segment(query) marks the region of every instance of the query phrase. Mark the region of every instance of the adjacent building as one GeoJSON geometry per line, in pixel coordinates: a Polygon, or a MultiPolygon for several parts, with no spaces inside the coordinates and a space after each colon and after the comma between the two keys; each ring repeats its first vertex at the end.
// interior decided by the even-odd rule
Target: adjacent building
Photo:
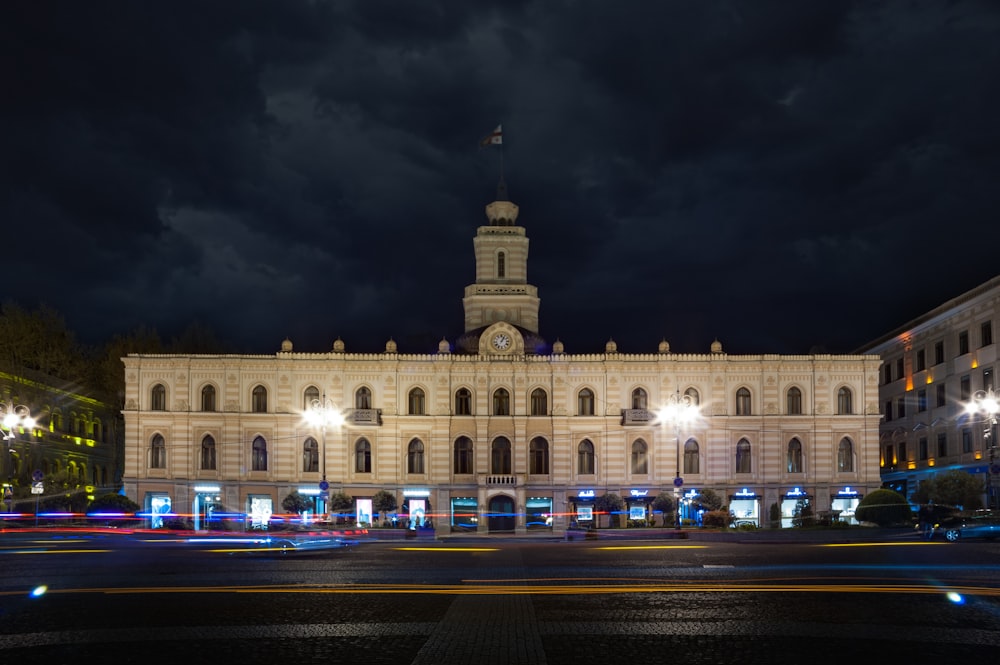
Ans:
{"type": "Polygon", "coordinates": [[[849,520],[859,499],[879,485],[879,357],[875,355],[728,355],[716,339],[701,353],[675,353],[665,340],[642,353],[620,353],[613,340],[594,352],[570,350],[560,339],[550,343],[541,335],[538,289],[528,281],[528,237],[502,187],[474,238],[475,281],[464,289],[464,329],[431,354],[405,353],[390,339],[381,353],[353,353],[338,338],[327,352],[300,352],[286,339],[277,353],[265,355],[128,355],[125,362],[125,491],[149,512],[154,525],[163,513],[189,514],[197,528],[206,528],[221,511],[241,514],[249,525],[264,524],[293,490],[312,497],[314,513],[326,513],[328,493],[343,492],[353,497],[358,522],[374,520],[372,497],[382,489],[395,495],[400,505],[396,519],[415,526],[432,522],[437,531],[462,530],[492,531],[561,530],[573,523],[593,523],[595,499],[608,492],[625,498],[629,520],[652,518],[651,501],[662,492],[674,494],[685,519],[697,520],[693,499],[708,488],[721,495],[736,519],[768,527],[775,509],[786,526],[805,505],[849,520]],[[661,406],[686,400],[699,406],[700,418],[682,423],[660,415],[661,406]],[[342,425],[307,417],[315,408],[343,415],[342,425]]]}
{"type": "Polygon", "coordinates": [[[996,427],[984,415],[967,415],[965,407],[996,387],[997,351],[994,335],[1000,310],[1000,280],[998,276],[918,317],[865,347],[863,353],[879,355],[883,360],[878,396],[883,417],[880,427],[880,465],[885,485],[909,497],[923,479],[945,470],[962,469],[982,478],[987,489],[984,504],[995,507],[1000,466],[996,449],[996,427]]]}

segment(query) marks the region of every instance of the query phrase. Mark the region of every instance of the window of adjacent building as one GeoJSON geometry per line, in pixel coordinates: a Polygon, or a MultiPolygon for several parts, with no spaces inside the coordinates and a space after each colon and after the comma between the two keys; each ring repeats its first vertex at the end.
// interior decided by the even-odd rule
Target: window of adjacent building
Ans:
{"type": "Polygon", "coordinates": [[[959,333],[959,356],[964,355],[969,353],[969,337],[967,331],[963,331],[959,333]]]}
{"type": "Polygon", "coordinates": [[[104,442],[104,432],[102,424],[98,419],[93,422],[93,438],[98,441],[104,442]]]}
{"type": "Polygon", "coordinates": [[[642,388],[637,388],[632,391],[631,409],[647,409],[647,392],[642,388]]]}
{"type": "Polygon", "coordinates": [[[265,387],[261,385],[257,385],[252,392],[252,412],[257,413],[267,413],[267,391],[265,387]]]}
{"type": "Polygon", "coordinates": [[[918,412],[923,412],[927,410],[927,396],[926,389],[919,389],[917,393],[918,412]]]}
{"type": "Polygon", "coordinates": [[[268,454],[266,441],[262,436],[258,436],[253,439],[251,452],[252,462],[252,471],[267,471],[268,467],[268,454]]]}
{"type": "Polygon", "coordinates": [[[164,385],[158,383],[152,387],[151,392],[150,410],[157,411],[166,411],[166,390],[164,385]]]}
{"type": "Polygon", "coordinates": [[[845,437],[840,442],[838,446],[837,461],[838,472],[853,472],[854,468],[854,461],[853,446],[852,441],[845,437]]]}
{"type": "Polygon", "coordinates": [[[594,415],[594,392],[588,388],[582,388],[578,394],[578,415],[594,415]]]}
{"type": "Polygon", "coordinates": [[[497,278],[505,278],[505,274],[506,262],[505,252],[500,251],[497,255],[497,278]]]}
{"type": "Polygon", "coordinates": [[[460,388],[455,395],[455,415],[472,415],[471,402],[472,404],[471,393],[467,388],[460,388]]]}
{"type": "Polygon", "coordinates": [[[884,402],[884,415],[886,422],[892,421],[893,417],[893,403],[891,399],[884,402]]]}
{"type": "Polygon", "coordinates": [[[591,475],[595,473],[595,455],[593,442],[585,438],[578,446],[578,474],[585,475],[591,475]]]}
{"type": "Polygon", "coordinates": [[[905,396],[900,396],[897,400],[897,410],[898,418],[902,419],[906,417],[906,400],[905,396]]]}
{"type": "Polygon", "coordinates": [[[802,445],[798,438],[794,438],[789,441],[787,450],[786,461],[787,473],[802,473],[802,445]]]}
{"type": "Polygon", "coordinates": [[[355,409],[372,409],[372,392],[368,387],[362,386],[355,391],[355,409]]]}
{"type": "Polygon", "coordinates": [[[736,393],[736,416],[747,416],[751,415],[751,392],[745,387],[740,387],[736,393]]]}
{"type": "Polygon", "coordinates": [[[737,444],[736,448],[735,465],[735,473],[751,473],[751,444],[745,439],[741,439],[737,444]]]}
{"type": "Polygon", "coordinates": [[[688,474],[700,474],[700,454],[698,442],[693,439],[689,439],[684,445],[683,469],[683,473],[688,474]]]}
{"type": "Polygon", "coordinates": [[[638,439],[632,443],[631,458],[631,464],[632,474],[644,475],[648,473],[648,469],[647,452],[648,448],[646,443],[643,439],[638,439]]]}
{"type": "Polygon", "coordinates": [[[983,369],[983,390],[989,390],[994,388],[993,369],[992,367],[987,367],[983,369]]]}
{"type": "Polygon", "coordinates": [[[509,440],[505,437],[498,437],[492,442],[491,449],[491,473],[496,474],[512,474],[511,455],[511,445],[509,440]]]}
{"type": "Polygon", "coordinates": [[[544,475],[549,474],[549,446],[547,440],[541,437],[535,437],[529,443],[529,474],[544,475]]]}
{"type": "Polygon", "coordinates": [[[425,415],[425,395],[423,390],[418,387],[411,390],[408,395],[408,411],[409,415],[425,415]]]}
{"type": "Polygon", "coordinates": [[[506,416],[510,415],[510,396],[508,391],[504,388],[498,388],[493,395],[493,415],[498,416],[506,416]]]}
{"type": "Polygon", "coordinates": [[[786,413],[790,415],[802,415],[802,393],[800,389],[796,387],[790,387],[786,394],[786,413]]]}
{"type": "Polygon", "coordinates": [[[947,402],[946,395],[946,386],[943,382],[935,386],[935,391],[936,395],[935,400],[935,406],[940,407],[945,406],[947,402]]]}
{"type": "Polygon", "coordinates": [[[897,379],[902,379],[904,376],[904,359],[901,357],[896,359],[896,368],[895,375],[897,379]]]}
{"type": "Polygon", "coordinates": [[[155,469],[166,469],[166,453],[164,437],[160,434],[155,434],[151,440],[150,457],[150,468],[155,469]]]}
{"type": "Polygon", "coordinates": [[[685,390],[684,394],[689,398],[692,404],[696,405],[700,405],[700,396],[698,391],[694,387],[690,387],[685,390]]]}
{"type": "Polygon", "coordinates": [[[541,388],[537,388],[530,394],[530,414],[533,416],[543,416],[548,415],[547,402],[547,393],[541,388]]]}
{"type": "Polygon", "coordinates": [[[939,341],[935,343],[935,364],[939,364],[944,362],[945,354],[944,349],[944,345],[943,341],[939,341]]]}
{"type": "Polygon", "coordinates": [[[200,467],[203,470],[216,470],[216,443],[214,439],[210,434],[203,437],[201,444],[200,467]]]}
{"type": "Polygon", "coordinates": [[[307,411],[313,407],[314,403],[320,402],[320,394],[319,389],[315,386],[308,386],[303,393],[303,410],[307,411]]]}
{"type": "Polygon", "coordinates": [[[890,444],[885,447],[885,455],[883,459],[883,466],[893,467],[895,466],[894,451],[894,446],[890,444]]]}
{"type": "Polygon", "coordinates": [[[907,450],[907,446],[905,442],[899,442],[899,463],[905,465],[906,465],[908,461],[907,450]]]}
{"type": "Polygon", "coordinates": [[[840,415],[848,415],[853,413],[852,396],[852,391],[846,387],[841,387],[838,391],[837,413],[840,415]]]}
{"type": "Polygon", "coordinates": [[[454,451],[454,474],[470,474],[474,473],[473,457],[473,444],[470,438],[463,436],[455,440],[454,451]]]}
{"type": "Polygon", "coordinates": [[[948,455],[947,446],[947,434],[943,432],[937,434],[937,456],[942,459],[948,455]]]}
{"type": "Polygon", "coordinates": [[[972,453],[972,436],[970,428],[963,428],[961,431],[961,437],[962,453],[972,453]]]}
{"type": "Polygon", "coordinates": [[[407,451],[407,474],[424,474],[424,445],[421,440],[416,438],[410,441],[407,451]]]}
{"type": "Polygon", "coordinates": [[[364,438],[360,438],[355,445],[355,473],[371,473],[372,465],[372,450],[370,442],[364,438]]]}
{"type": "Polygon", "coordinates": [[[888,384],[892,382],[892,367],[890,363],[886,363],[883,368],[884,378],[884,383],[888,384]]]}
{"type": "Polygon", "coordinates": [[[960,400],[964,403],[969,401],[971,397],[971,380],[969,375],[960,376],[960,400]]]}
{"type": "Polygon", "coordinates": [[[928,441],[927,437],[920,437],[918,440],[918,458],[920,461],[924,461],[928,459],[929,455],[928,446],[928,441]]]}
{"type": "Polygon", "coordinates": [[[981,346],[987,346],[993,344],[992,333],[992,321],[984,321],[981,325],[981,329],[980,333],[981,337],[981,346]]]}
{"type": "Polygon", "coordinates": [[[312,473],[319,471],[319,444],[314,438],[310,437],[305,440],[303,447],[303,472],[312,473]]]}
{"type": "Polygon", "coordinates": [[[216,390],[214,386],[210,385],[205,385],[201,391],[201,410],[204,412],[212,412],[216,411],[216,390]]]}
{"type": "Polygon", "coordinates": [[[916,371],[923,371],[926,367],[925,350],[921,349],[916,352],[916,371]]]}

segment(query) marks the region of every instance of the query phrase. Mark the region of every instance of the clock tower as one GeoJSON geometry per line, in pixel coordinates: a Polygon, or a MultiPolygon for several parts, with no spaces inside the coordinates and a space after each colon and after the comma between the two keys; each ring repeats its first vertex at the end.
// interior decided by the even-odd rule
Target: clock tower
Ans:
{"type": "Polygon", "coordinates": [[[478,228],[474,243],[476,267],[476,281],[465,288],[463,302],[465,314],[465,329],[467,333],[500,322],[507,323],[532,333],[538,333],[539,300],[536,287],[527,283],[528,240],[523,227],[517,226],[518,206],[507,199],[505,183],[501,179],[496,200],[485,207],[489,224],[478,228]]]}

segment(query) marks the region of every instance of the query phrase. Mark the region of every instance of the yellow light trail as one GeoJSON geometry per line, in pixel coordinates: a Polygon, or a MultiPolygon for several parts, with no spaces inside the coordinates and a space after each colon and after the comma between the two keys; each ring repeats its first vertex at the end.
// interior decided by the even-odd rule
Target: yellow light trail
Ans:
{"type": "Polygon", "coordinates": [[[471,547],[394,547],[395,551],[427,551],[440,552],[444,551],[451,552],[491,552],[498,551],[500,548],[491,548],[479,547],[475,548],[471,547]]]}
{"type": "Polygon", "coordinates": [[[668,549],[704,549],[709,546],[703,545],[644,545],[642,546],[604,546],[592,548],[598,550],[645,550],[668,549]]]}
{"type": "Polygon", "coordinates": [[[107,549],[77,549],[61,550],[57,549],[55,550],[12,550],[3,552],[3,554],[20,554],[24,555],[41,554],[67,554],[90,553],[105,553],[112,552],[115,550],[107,549]]]}

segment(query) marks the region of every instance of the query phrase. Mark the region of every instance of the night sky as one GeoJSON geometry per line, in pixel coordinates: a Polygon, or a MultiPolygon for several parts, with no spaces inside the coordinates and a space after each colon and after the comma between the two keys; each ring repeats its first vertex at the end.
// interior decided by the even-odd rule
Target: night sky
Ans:
{"type": "Polygon", "coordinates": [[[502,172],[530,239],[529,282],[539,288],[541,336],[563,342],[567,353],[601,352],[610,337],[622,352],[653,352],[665,337],[675,352],[705,353],[716,338],[728,353],[848,353],[1000,272],[1000,3],[983,2],[565,1],[496,2],[296,1],[99,2],[30,0],[0,2],[0,220],[4,241],[1,296],[32,309],[43,303],[58,310],[82,342],[97,343],[145,324],[168,338],[197,320],[243,352],[274,353],[287,336],[299,351],[327,351],[339,336],[351,351],[380,351],[391,336],[404,353],[434,352],[441,337],[454,341],[463,330],[462,289],[474,280],[473,239],[502,172]],[[504,145],[480,149],[479,141],[502,122],[504,145]]]}

